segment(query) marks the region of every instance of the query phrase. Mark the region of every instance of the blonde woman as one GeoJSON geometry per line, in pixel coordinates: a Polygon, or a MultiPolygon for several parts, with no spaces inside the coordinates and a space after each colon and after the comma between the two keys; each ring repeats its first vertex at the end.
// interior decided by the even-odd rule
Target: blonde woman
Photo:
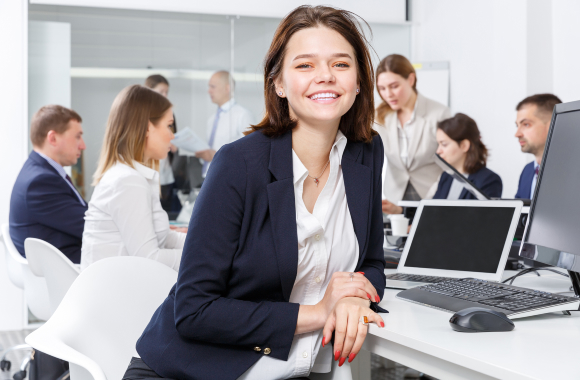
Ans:
{"type": "Polygon", "coordinates": [[[171,129],[173,122],[172,104],[163,95],[141,86],[135,85],[124,89],[114,100],[109,117],[97,172],[94,177],[94,191],[86,213],[81,255],[81,268],[83,269],[94,262],[108,257],[121,256],[138,256],[154,259],[178,271],[186,233],[171,231],[167,214],[161,207],[159,195],[159,160],[166,158],[174,135],[171,129]]]}
{"type": "Polygon", "coordinates": [[[396,205],[399,200],[419,200],[425,197],[429,189],[437,180],[441,172],[434,162],[433,158],[438,146],[436,138],[437,123],[450,117],[450,110],[445,106],[420,94],[416,89],[417,79],[415,69],[406,57],[394,54],[386,57],[379,63],[376,73],[377,89],[383,101],[377,109],[376,128],[383,141],[387,164],[383,176],[383,197],[382,208],[384,213],[397,214],[402,212],[402,208],[396,205]]]}

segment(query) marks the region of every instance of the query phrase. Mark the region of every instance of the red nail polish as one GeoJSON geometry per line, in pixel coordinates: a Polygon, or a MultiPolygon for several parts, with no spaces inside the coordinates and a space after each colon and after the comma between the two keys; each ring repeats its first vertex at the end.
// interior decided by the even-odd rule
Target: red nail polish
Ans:
{"type": "Polygon", "coordinates": [[[372,299],[371,295],[367,293],[367,298],[368,296],[369,300],[373,300],[372,299]]]}
{"type": "Polygon", "coordinates": [[[384,327],[384,322],[380,321],[382,322],[379,322],[381,327],[384,327]]]}
{"type": "Polygon", "coordinates": [[[338,360],[339,356],[340,356],[341,352],[337,350],[338,351],[335,351],[334,359],[335,361],[338,360]]]}
{"type": "Polygon", "coordinates": [[[375,300],[378,304],[380,301],[380,299],[378,295],[376,297],[375,295],[375,300]]]}
{"type": "Polygon", "coordinates": [[[353,353],[352,352],[349,356],[348,363],[349,361],[349,363],[353,361],[356,356],[357,355],[353,353]]]}
{"type": "Polygon", "coordinates": [[[339,363],[339,367],[341,367],[344,363],[346,359],[347,358],[340,358],[339,363]]]}
{"type": "Polygon", "coordinates": [[[322,346],[324,349],[325,343],[325,337],[323,337],[322,342],[322,346]]]}
{"type": "Polygon", "coordinates": [[[356,272],[362,274],[363,275],[366,273],[364,272],[356,272]]]}

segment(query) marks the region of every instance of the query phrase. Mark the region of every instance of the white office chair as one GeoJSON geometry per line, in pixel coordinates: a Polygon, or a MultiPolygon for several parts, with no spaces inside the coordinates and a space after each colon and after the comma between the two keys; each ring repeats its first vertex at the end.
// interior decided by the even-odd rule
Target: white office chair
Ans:
{"type": "Polygon", "coordinates": [[[6,251],[5,253],[6,265],[8,273],[8,277],[13,284],[20,289],[24,289],[24,282],[22,270],[22,265],[27,265],[27,260],[23,257],[20,254],[15,247],[9,234],[9,224],[2,224],[1,228],[2,236],[4,243],[6,251]]]}
{"type": "MultiPolygon", "coordinates": [[[[5,254],[8,276],[12,283],[19,288],[24,290],[25,300],[29,309],[34,316],[42,320],[48,319],[52,313],[50,309],[47,285],[45,279],[37,277],[30,270],[27,259],[21,256],[14,245],[9,233],[9,224],[2,224],[0,228],[5,247],[5,254]]],[[[6,358],[8,353],[19,350],[30,350],[31,348],[27,345],[23,344],[7,348],[0,359],[0,370],[8,372],[11,368],[11,363],[6,358]]],[[[30,359],[28,355],[27,358],[20,364],[20,371],[16,373],[15,377],[25,377],[28,364],[30,359]]]]}
{"type": "Polygon", "coordinates": [[[28,308],[34,316],[41,320],[47,320],[51,315],[47,285],[45,279],[34,275],[31,271],[28,264],[28,260],[21,256],[14,245],[9,234],[9,228],[8,224],[1,225],[2,234],[6,249],[6,263],[10,280],[16,286],[24,290],[25,298],[28,308]]]}
{"type": "Polygon", "coordinates": [[[47,354],[69,362],[71,380],[93,380],[120,379],[125,372],[132,356],[137,356],[135,345],[154,312],[164,300],[177,278],[177,272],[153,260],[136,257],[114,257],[98,261],[90,266],[79,275],[50,319],[41,327],[26,337],[26,342],[33,347],[47,354]]]}
{"type": "Polygon", "coordinates": [[[25,251],[29,267],[33,274],[39,277],[44,277],[47,285],[50,304],[50,310],[51,316],[57,308],[72,284],[79,275],[80,271],[62,252],[50,244],[42,240],[28,237],[25,241],[25,251]]]}

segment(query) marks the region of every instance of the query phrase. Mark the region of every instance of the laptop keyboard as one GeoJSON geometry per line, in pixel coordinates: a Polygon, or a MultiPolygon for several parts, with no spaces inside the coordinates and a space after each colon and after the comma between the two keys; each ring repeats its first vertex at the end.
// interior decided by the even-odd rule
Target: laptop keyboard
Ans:
{"type": "Polygon", "coordinates": [[[452,280],[455,278],[442,277],[436,276],[416,275],[412,274],[394,273],[395,274],[390,274],[386,276],[386,280],[410,281],[414,282],[435,283],[439,283],[445,281],[452,280]]]}
{"type": "Polygon", "coordinates": [[[436,293],[459,299],[478,303],[484,306],[490,306],[514,312],[518,312],[566,303],[573,301],[570,297],[556,295],[556,294],[491,282],[475,279],[453,279],[453,280],[419,287],[418,289],[429,292],[436,293]]]}

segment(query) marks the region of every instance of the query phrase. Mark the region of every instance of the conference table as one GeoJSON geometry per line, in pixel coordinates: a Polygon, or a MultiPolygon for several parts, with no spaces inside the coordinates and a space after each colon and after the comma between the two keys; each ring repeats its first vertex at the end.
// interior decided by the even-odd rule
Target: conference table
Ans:
{"type": "MultiPolygon", "coordinates": [[[[573,312],[569,315],[553,313],[513,320],[516,327],[512,332],[478,333],[462,333],[453,331],[449,324],[451,313],[416,304],[396,298],[397,293],[402,290],[387,289],[380,305],[390,312],[384,315],[385,329],[371,324],[362,351],[351,364],[354,380],[370,380],[370,352],[379,355],[439,379],[539,379],[580,379],[580,312],[573,312]]],[[[517,278],[513,285],[551,292],[568,292],[571,284],[568,278],[543,270],[541,276],[531,273],[517,278]]],[[[504,278],[512,276],[517,271],[505,271],[504,278]]],[[[387,269],[385,274],[393,273],[395,269],[387,269]]]]}

